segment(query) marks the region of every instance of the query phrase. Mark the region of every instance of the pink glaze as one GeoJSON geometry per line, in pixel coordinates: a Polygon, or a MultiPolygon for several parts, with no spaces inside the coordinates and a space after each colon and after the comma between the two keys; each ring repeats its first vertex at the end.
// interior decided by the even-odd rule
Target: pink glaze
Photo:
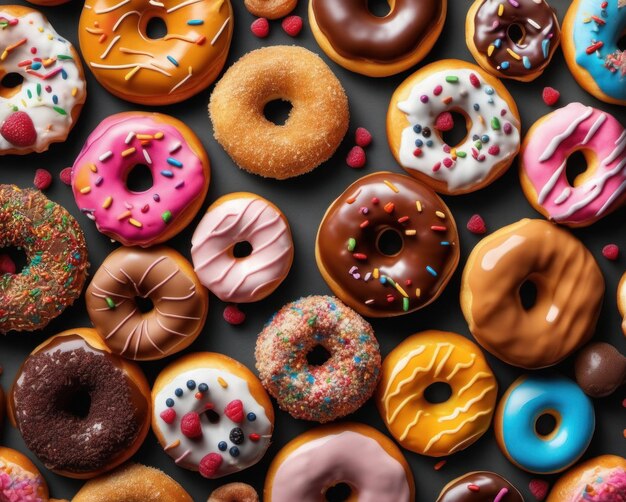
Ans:
{"type": "Polygon", "coordinates": [[[553,112],[531,131],[522,155],[522,168],[538,195],[538,202],[545,210],[551,219],[559,223],[575,225],[587,225],[617,208],[624,199],[626,192],[626,133],[622,125],[610,114],[579,103],[573,103],[553,112]],[[570,186],[566,174],[567,158],[576,150],[589,150],[595,153],[598,165],[593,175],[576,187],[570,186]]]}
{"type": "Polygon", "coordinates": [[[175,225],[179,216],[205,190],[207,173],[200,158],[192,149],[178,129],[155,118],[159,114],[138,114],[134,116],[125,114],[108,117],[92,132],[72,168],[72,188],[77,204],[83,213],[95,222],[98,230],[127,245],[147,246],[159,242],[158,238],[170,225],[175,225]],[[132,192],[127,187],[125,181],[131,168],[139,164],[145,164],[152,172],[153,186],[145,192],[132,192]],[[142,135],[153,138],[147,140],[142,135]]]}

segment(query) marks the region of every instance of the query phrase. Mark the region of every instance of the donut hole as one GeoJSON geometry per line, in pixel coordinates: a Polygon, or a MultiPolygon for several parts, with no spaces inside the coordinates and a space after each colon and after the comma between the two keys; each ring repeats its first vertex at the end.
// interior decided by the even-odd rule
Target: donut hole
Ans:
{"type": "Polygon", "coordinates": [[[241,259],[249,256],[252,254],[253,248],[250,242],[246,241],[236,242],[232,250],[234,258],[241,259]]]}
{"type": "Polygon", "coordinates": [[[452,389],[450,385],[444,382],[436,382],[429,385],[424,391],[424,396],[425,400],[431,404],[440,404],[445,402],[449,400],[452,394],[452,389]]]}
{"type": "Polygon", "coordinates": [[[61,391],[57,401],[57,406],[60,411],[78,419],[83,419],[88,416],[91,408],[91,398],[89,389],[84,385],[77,383],[70,383],[61,391]]]}
{"type": "Polygon", "coordinates": [[[507,32],[507,36],[511,42],[519,47],[523,47],[525,46],[524,42],[526,37],[526,30],[524,26],[518,23],[513,23],[508,27],[507,32]]]}
{"type": "Polygon", "coordinates": [[[618,39],[616,44],[619,50],[622,51],[626,51],[626,30],[625,32],[621,34],[621,35],[618,39]]]}
{"type": "Polygon", "coordinates": [[[464,141],[468,134],[467,117],[462,113],[458,111],[448,111],[448,112],[452,119],[452,126],[450,129],[444,130],[435,129],[437,133],[443,142],[451,147],[457,147],[464,141]]]}
{"type": "Polygon", "coordinates": [[[0,96],[8,98],[18,93],[23,83],[24,78],[21,74],[12,72],[4,75],[0,81],[0,96]]]}
{"type": "Polygon", "coordinates": [[[263,112],[266,119],[270,122],[278,126],[286,125],[285,124],[289,118],[293,105],[288,101],[281,99],[270,100],[264,107],[263,112]]]}
{"type": "Polygon", "coordinates": [[[538,289],[536,284],[531,280],[525,280],[521,285],[518,292],[520,299],[521,304],[524,309],[528,311],[532,309],[536,305],[537,301],[538,289]]]}
{"type": "Polygon", "coordinates": [[[147,165],[141,164],[137,164],[130,169],[126,177],[126,186],[129,191],[136,193],[140,193],[148,191],[153,185],[153,178],[151,169],[147,165]]]}
{"type": "Polygon", "coordinates": [[[331,355],[329,351],[326,348],[319,344],[316,344],[306,355],[307,362],[311,366],[321,366],[327,362],[330,359],[331,355]]]}
{"type": "Polygon", "coordinates": [[[581,176],[587,172],[588,168],[588,162],[584,152],[580,150],[574,152],[568,157],[565,172],[568,183],[573,187],[578,186],[582,181],[581,176]]]}
{"type": "Polygon", "coordinates": [[[536,420],[534,425],[536,434],[541,437],[545,437],[549,436],[556,430],[557,426],[557,419],[553,414],[549,413],[542,413],[536,420]]]}
{"type": "Polygon", "coordinates": [[[403,248],[404,241],[402,236],[399,231],[393,228],[387,228],[378,234],[376,244],[377,250],[383,255],[392,257],[398,255],[403,248]]]}
{"type": "Polygon", "coordinates": [[[168,31],[167,25],[164,19],[160,17],[151,17],[147,22],[145,28],[145,36],[150,39],[155,40],[163,39],[167,35],[168,31]]]}
{"type": "Polygon", "coordinates": [[[136,307],[141,313],[145,314],[150,312],[154,309],[154,305],[151,299],[146,297],[136,296],[134,299],[136,307]]]}
{"type": "Polygon", "coordinates": [[[0,263],[2,263],[2,267],[0,269],[0,276],[4,273],[11,273],[10,270],[13,265],[15,269],[15,274],[20,274],[24,268],[28,265],[29,261],[27,256],[23,248],[15,246],[7,246],[9,247],[0,248],[0,263]]]}
{"type": "Polygon", "coordinates": [[[324,495],[325,501],[330,502],[344,502],[349,500],[351,496],[353,491],[351,487],[347,483],[341,482],[332,486],[327,489],[324,495]]]}
{"type": "Polygon", "coordinates": [[[368,0],[368,10],[373,16],[383,18],[390,14],[391,10],[391,6],[387,0],[368,0]]]}

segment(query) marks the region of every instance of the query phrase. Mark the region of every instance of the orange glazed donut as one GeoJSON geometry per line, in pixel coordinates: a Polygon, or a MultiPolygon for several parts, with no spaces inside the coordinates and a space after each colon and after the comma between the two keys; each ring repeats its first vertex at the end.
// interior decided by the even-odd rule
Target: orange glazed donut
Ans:
{"type": "Polygon", "coordinates": [[[79,39],[83,56],[99,83],[113,94],[128,101],[148,105],[162,105],[180,102],[198,93],[212,83],[220,72],[227,58],[233,31],[233,13],[230,0],[87,0],[81,15],[79,27],[79,39]],[[168,32],[163,38],[153,39],[147,35],[148,23],[157,17],[166,23],[168,32]]]}
{"type": "Polygon", "coordinates": [[[0,500],[8,502],[48,502],[49,498],[48,488],[46,483],[38,469],[28,458],[18,451],[8,448],[0,446],[0,500]]]}
{"type": "Polygon", "coordinates": [[[244,4],[247,10],[252,14],[258,17],[264,17],[268,19],[278,19],[283,17],[290,13],[297,5],[297,0],[244,0],[244,4]]]}

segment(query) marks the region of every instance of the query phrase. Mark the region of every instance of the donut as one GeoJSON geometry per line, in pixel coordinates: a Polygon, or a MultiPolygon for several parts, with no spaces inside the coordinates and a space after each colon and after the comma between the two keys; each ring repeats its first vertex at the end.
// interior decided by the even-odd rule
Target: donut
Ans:
{"type": "Polygon", "coordinates": [[[127,464],[111,472],[89,481],[84,485],[73,498],[71,502],[193,502],[191,496],[172,478],[158,469],[138,464],[127,464]]]}
{"type": "Polygon", "coordinates": [[[622,323],[622,330],[626,336],[626,274],[625,272],[619,283],[617,296],[618,302],[618,308],[620,313],[624,319],[622,323]]]}
{"type": "Polygon", "coordinates": [[[520,157],[520,178],[525,195],[534,208],[550,220],[573,227],[587,226],[615,210],[626,202],[626,130],[611,114],[580,103],[572,103],[539,119],[530,129],[525,137],[520,157]],[[567,177],[567,162],[570,155],[581,151],[586,158],[587,170],[575,179],[572,187],[567,177]]]}
{"type": "Polygon", "coordinates": [[[149,386],[139,367],[111,353],[93,329],[78,328],[63,332],[48,339],[31,352],[16,376],[8,401],[11,421],[19,430],[26,445],[49,470],[66,477],[82,479],[94,477],[118,466],[134,455],[144,441],[149,428],[150,413],[149,386]]]}
{"type": "Polygon", "coordinates": [[[265,480],[264,502],[316,502],[320,500],[333,500],[327,495],[337,484],[349,488],[350,496],[341,500],[357,500],[383,502],[407,502],[415,500],[415,488],[412,472],[406,460],[399,449],[390,439],[374,428],[364,424],[346,422],[339,424],[322,426],[307,431],[286,444],[275,457],[270,466],[265,480]]]}
{"type": "Polygon", "coordinates": [[[133,0],[118,2],[107,0],[87,0],[81,13],[78,30],[80,46],[84,58],[99,83],[112,94],[124,100],[145,105],[163,105],[181,102],[205,89],[216,79],[225,64],[233,33],[233,12],[230,0],[167,0],[159,1],[133,0]],[[151,38],[149,25],[156,18],[166,25],[167,34],[159,38],[151,38]]]}
{"type": "Polygon", "coordinates": [[[513,2],[484,0],[475,0],[466,18],[466,37],[467,45],[474,58],[482,68],[491,74],[501,78],[509,78],[521,81],[532,81],[541,75],[549,64],[560,43],[561,32],[556,12],[545,0],[517,0],[513,2]]]}
{"type": "Polygon", "coordinates": [[[168,365],[158,376],[152,390],[153,413],[152,429],[161,445],[179,467],[199,472],[205,478],[214,479],[241,471],[259,462],[269,447],[273,431],[274,413],[270,399],[257,378],[247,367],[225,355],[206,352],[189,354],[168,365]]]}
{"type": "Polygon", "coordinates": [[[0,500],[10,502],[49,502],[49,494],[46,482],[37,468],[26,456],[16,450],[0,446],[0,500]]]}
{"type": "Polygon", "coordinates": [[[255,489],[251,486],[247,484],[238,482],[234,482],[222,486],[213,491],[209,497],[207,502],[259,502],[259,498],[255,489]]]}
{"type": "Polygon", "coordinates": [[[494,421],[494,428],[498,445],[507,458],[520,469],[537,474],[549,474],[563,471],[573,464],[583,455],[591,440],[595,426],[595,415],[592,403],[579,386],[567,378],[553,374],[551,375],[529,375],[518,378],[507,390],[499,402],[494,421]],[[545,415],[551,416],[556,424],[553,430],[544,436],[536,430],[538,420],[545,415]]]}
{"type": "Polygon", "coordinates": [[[12,331],[34,331],[45,327],[51,320],[59,315],[80,296],[89,265],[86,244],[83,233],[75,219],[64,208],[47,198],[38,190],[18,188],[14,185],[4,185],[0,186],[0,247],[20,247],[25,254],[28,263],[22,270],[14,274],[5,273],[0,284],[0,334],[12,331]]]}
{"type": "Polygon", "coordinates": [[[516,488],[508,481],[496,473],[483,471],[476,471],[468,473],[457,478],[448,483],[442,490],[436,502],[524,502],[524,498],[516,488]]]}
{"type": "Polygon", "coordinates": [[[128,112],[113,115],[102,121],[91,134],[73,165],[71,180],[73,192],[77,205],[88,218],[94,221],[99,231],[126,246],[137,245],[145,247],[164,242],[180,232],[193,218],[201,207],[207,192],[210,178],[209,160],[200,140],[191,129],[177,119],[162,114],[142,112],[128,112]],[[153,185],[147,190],[139,192],[131,190],[127,184],[127,178],[138,164],[150,169],[153,185]]]}
{"type": "Polygon", "coordinates": [[[385,424],[391,434],[402,447],[421,454],[435,457],[446,456],[465,449],[479,439],[489,429],[495,406],[498,386],[494,375],[481,351],[474,343],[460,335],[453,333],[431,330],[410,336],[397,346],[383,361],[381,379],[376,396],[376,403],[385,424]],[[437,403],[430,402],[425,393],[430,386],[437,383],[447,384],[451,392],[450,396],[445,402],[437,403]]]}
{"type": "Polygon", "coordinates": [[[339,146],[348,129],[349,119],[348,99],[340,82],[319,56],[301,47],[291,46],[274,46],[251,51],[231,66],[215,87],[210,99],[209,110],[215,138],[239,167],[251,173],[280,180],[305,174],[330,158],[339,146]],[[292,107],[284,125],[276,125],[264,116],[264,108],[269,102],[278,100],[289,102],[292,107]]]}
{"type": "Polygon", "coordinates": [[[443,60],[425,66],[407,78],[396,90],[392,96],[387,115],[387,137],[392,152],[397,161],[410,175],[427,184],[440,193],[454,195],[472,192],[490,184],[506,171],[519,151],[520,143],[520,119],[516,104],[502,83],[475,65],[457,60],[443,60]],[[458,145],[447,145],[439,129],[438,116],[447,116],[451,111],[465,116],[467,135],[458,145]]]}
{"type": "Polygon", "coordinates": [[[253,15],[259,17],[270,19],[278,19],[284,17],[294,10],[297,4],[297,0],[244,0],[244,4],[247,10],[253,15]]]}
{"type": "Polygon", "coordinates": [[[626,498],[626,459],[616,455],[602,455],[586,461],[573,468],[566,473],[556,482],[545,502],[579,501],[590,502],[623,502],[626,498]]]}
{"type": "Polygon", "coordinates": [[[335,298],[327,296],[309,296],[288,304],[273,316],[258,337],[255,351],[256,367],[263,385],[278,402],[279,407],[295,418],[320,422],[328,422],[352,413],[362,406],[374,392],[379,377],[381,360],[378,343],[370,325],[355,312],[335,298]],[[307,355],[317,349],[324,349],[330,356],[320,365],[308,362],[307,355]]]}
{"type": "Polygon", "coordinates": [[[587,395],[594,398],[604,397],[610,395],[626,382],[626,358],[612,345],[602,342],[597,342],[589,345],[580,351],[575,362],[575,377],[578,384],[587,395]]]}
{"type": "Polygon", "coordinates": [[[167,357],[186,348],[194,342],[204,326],[208,309],[208,294],[200,283],[189,262],[175,250],[162,246],[147,249],[135,248],[118,248],[106,258],[94,276],[86,291],[85,301],[88,315],[102,340],[113,353],[135,360],[152,360],[167,357]],[[148,299],[153,308],[147,311],[142,310],[135,298],[148,299]]]}
{"type": "Polygon", "coordinates": [[[624,83],[626,68],[623,52],[618,45],[618,41],[623,37],[626,23],[626,12],[624,0],[572,0],[563,22],[563,50],[566,62],[572,74],[580,86],[599,100],[618,105],[626,105],[626,87],[624,83]]]}
{"type": "Polygon", "coordinates": [[[26,0],[30,3],[41,6],[48,7],[52,7],[61,5],[71,0],[26,0]]]}
{"type": "Polygon", "coordinates": [[[57,33],[43,14],[27,7],[12,5],[0,6],[0,45],[3,49],[0,55],[0,79],[14,76],[15,87],[0,85],[0,155],[15,154],[19,155],[47,151],[51,143],[64,142],[78,118],[86,99],[86,84],[79,55],[71,44],[57,33]]]}
{"type": "Polygon", "coordinates": [[[378,172],[366,176],[356,181],[331,204],[319,227],[316,242],[316,258],[321,274],[335,295],[360,314],[371,317],[390,317],[412,312],[428,305],[440,295],[454,273],[459,260],[459,239],[454,218],[445,203],[429,188],[406,176],[388,172],[378,172]]]}
{"type": "Polygon", "coordinates": [[[237,192],[220,197],[209,208],[193,234],[191,252],[194,268],[201,282],[222,301],[238,303],[256,302],[268,296],[283,282],[291,267],[294,254],[292,237],[286,217],[274,204],[259,196],[251,193],[237,192]],[[239,256],[237,245],[249,245],[250,253],[244,256],[239,256]]]}
{"type": "Polygon", "coordinates": [[[528,369],[538,369],[556,364],[587,342],[593,335],[600,311],[605,287],[602,274],[594,258],[582,243],[565,230],[544,220],[525,219],[500,229],[478,243],[468,258],[461,281],[461,307],[472,334],[481,346],[506,363],[528,369]],[[526,286],[536,288],[536,298],[531,306],[525,307],[519,292],[526,286]]]}

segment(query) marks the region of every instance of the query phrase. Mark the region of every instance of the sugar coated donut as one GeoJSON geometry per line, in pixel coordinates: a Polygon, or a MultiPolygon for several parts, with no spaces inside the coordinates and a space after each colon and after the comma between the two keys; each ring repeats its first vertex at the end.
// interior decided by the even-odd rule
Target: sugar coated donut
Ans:
{"type": "Polygon", "coordinates": [[[327,425],[310,430],[295,438],[280,450],[270,465],[265,481],[264,502],[316,502],[326,498],[327,493],[338,484],[348,485],[351,492],[348,500],[387,502],[407,502],[415,500],[415,490],[412,472],[406,460],[397,446],[387,437],[375,429],[367,425],[347,422],[335,425],[327,425]]]}
{"type": "Polygon", "coordinates": [[[532,375],[519,377],[509,388],[499,402],[494,423],[497,441],[500,448],[510,461],[522,469],[536,474],[549,474],[563,471],[578,460],[586,450],[592,438],[595,426],[595,415],[593,405],[590,400],[578,386],[569,379],[555,375],[542,376],[532,375]],[[545,415],[551,415],[556,423],[554,430],[545,436],[536,431],[536,420],[545,415]]]}
{"type": "Polygon", "coordinates": [[[578,84],[599,100],[620,105],[626,105],[626,87],[624,80],[626,69],[623,52],[618,45],[618,41],[623,37],[626,24],[626,12],[624,0],[572,0],[563,23],[563,50],[567,64],[578,84]]]}
{"type": "Polygon", "coordinates": [[[155,468],[138,464],[127,464],[109,473],[87,482],[73,498],[71,502],[193,502],[191,496],[173,479],[163,472],[155,468]]]}
{"type": "Polygon", "coordinates": [[[455,195],[475,191],[491,183],[506,171],[519,151],[520,143],[520,119],[516,104],[502,83],[477,66],[458,60],[443,60],[425,66],[409,77],[398,87],[392,96],[387,115],[387,137],[392,152],[399,164],[410,174],[441,193],[455,195]],[[438,129],[437,117],[452,112],[456,112],[465,116],[467,135],[458,145],[448,145],[438,129]]]}
{"type": "Polygon", "coordinates": [[[207,502],[259,502],[259,498],[255,489],[251,486],[247,484],[238,482],[234,482],[222,486],[213,491],[209,497],[207,502]]]}
{"type": "Polygon", "coordinates": [[[212,479],[235,473],[254,465],[262,458],[270,444],[273,429],[274,411],[269,397],[254,374],[242,364],[224,355],[206,352],[190,354],[179,359],[165,368],[158,376],[152,390],[153,411],[152,429],[163,448],[179,467],[199,472],[203,477],[212,479]]]}
{"type": "Polygon", "coordinates": [[[459,258],[459,239],[454,218],[445,203],[428,187],[406,176],[388,172],[378,172],[359,179],[334,201],[326,213],[319,227],[316,243],[316,258],[319,269],[332,291],[348,305],[363,315],[374,317],[384,317],[400,315],[420,309],[435,300],[447,285],[457,266],[459,258]]]}
{"type": "Polygon", "coordinates": [[[604,397],[610,395],[626,382],[626,358],[612,345],[602,342],[596,342],[590,344],[580,351],[575,362],[575,375],[577,383],[588,396],[596,398],[604,397]]]}
{"type": "Polygon", "coordinates": [[[12,331],[33,331],[45,327],[51,320],[59,315],[80,296],[86,277],[89,264],[85,239],[78,223],[64,208],[45,197],[39,190],[21,189],[13,185],[0,185],[0,247],[22,247],[28,261],[27,265],[15,274],[4,274],[0,283],[0,334],[12,331]]]}
{"type": "Polygon", "coordinates": [[[307,173],[330,158],[336,150],[347,132],[349,121],[348,100],[341,84],[325,63],[315,54],[301,47],[291,46],[274,46],[255,50],[245,55],[229,69],[215,87],[210,99],[209,110],[215,137],[237,165],[246,171],[266,177],[284,179],[307,173]],[[275,124],[264,117],[264,108],[268,102],[279,100],[288,101],[293,106],[284,125],[275,124]]]}
{"type": "Polygon", "coordinates": [[[222,301],[240,303],[255,302],[268,296],[283,282],[291,267],[294,254],[292,237],[286,217],[275,205],[258,195],[242,192],[237,192],[220,197],[209,208],[193,234],[191,253],[195,270],[203,284],[222,301]],[[241,244],[249,244],[250,253],[242,257],[238,255],[236,247],[241,244]]]}
{"type": "Polygon", "coordinates": [[[244,5],[249,12],[255,16],[270,19],[278,19],[284,17],[292,11],[297,6],[297,0],[244,0],[244,5]]]}
{"type": "Polygon", "coordinates": [[[496,473],[483,471],[477,471],[468,473],[453,480],[446,485],[441,492],[436,502],[524,502],[524,498],[516,488],[508,481],[496,473]]]}
{"type": "Polygon", "coordinates": [[[610,213],[626,202],[626,132],[623,126],[610,114],[580,103],[572,103],[539,119],[530,129],[525,137],[520,158],[520,176],[525,195],[534,207],[546,217],[558,223],[574,227],[587,226],[610,213]],[[576,178],[572,187],[567,177],[567,160],[574,152],[583,152],[587,162],[587,170],[576,178]]]}
{"type": "Polygon", "coordinates": [[[113,94],[125,100],[146,105],[164,105],[180,102],[198,93],[207,87],[215,80],[222,69],[227,57],[234,28],[231,0],[165,0],[161,1],[131,0],[116,3],[109,0],[88,0],[85,4],[79,22],[79,38],[82,54],[99,83],[113,94]],[[150,22],[156,17],[166,24],[167,34],[160,38],[153,38],[148,34],[150,22]]]}
{"type": "Polygon", "coordinates": [[[544,0],[520,0],[508,1],[476,0],[472,5],[466,18],[466,39],[469,50],[481,67],[495,76],[523,81],[532,81],[541,75],[550,62],[560,43],[561,33],[555,10],[544,0]]]}
{"type": "Polygon", "coordinates": [[[617,298],[618,308],[620,313],[624,319],[622,323],[622,330],[626,336],[626,274],[625,272],[621,279],[618,287],[617,298]]]}
{"type": "Polygon", "coordinates": [[[256,346],[256,366],[263,384],[273,397],[277,399],[280,408],[290,413],[294,418],[322,422],[327,422],[354,412],[364,404],[374,392],[379,377],[381,360],[378,343],[370,325],[355,312],[335,298],[327,296],[309,296],[288,304],[275,314],[259,335],[256,346]],[[320,346],[329,353],[329,358],[321,365],[309,364],[307,354],[320,346]]]}
{"type": "Polygon", "coordinates": [[[508,364],[529,369],[536,369],[553,365],[559,362],[590,339],[593,334],[600,311],[605,287],[603,277],[594,258],[582,243],[565,230],[544,220],[524,219],[499,230],[479,242],[469,256],[461,281],[461,307],[472,334],[485,349],[508,364]],[[519,290],[529,283],[536,289],[536,298],[531,306],[524,306],[519,290]]]}
{"type": "Polygon", "coordinates": [[[463,336],[452,333],[432,330],[416,334],[404,340],[384,359],[376,401],[379,411],[388,430],[403,447],[421,454],[437,457],[448,455],[467,448],[482,436],[489,427],[495,406],[498,386],[494,375],[478,346],[463,336]],[[451,388],[451,397],[442,403],[431,403],[425,396],[426,389],[439,381],[446,384],[451,388]]]}
{"type": "Polygon", "coordinates": [[[148,249],[120,247],[106,258],[94,276],[86,291],[85,301],[88,315],[105,344],[116,354],[136,360],[151,360],[164,358],[187,348],[199,335],[204,325],[208,309],[208,294],[197,278],[190,263],[176,251],[163,246],[148,249]],[[136,297],[149,300],[154,308],[143,312],[137,302],[136,297]]]}
{"type": "Polygon", "coordinates": [[[49,497],[48,488],[46,482],[37,468],[26,456],[15,450],[0,446],[0,500],[8,502],[49,502],[49,497]]]}
{"type": "Polygon", "coordinates": [[[626,498],[626,458],[615,455],[603,455],[588,460],[578,465],[567,472],[556,482],[545,502],[561,502],[565,501],[580,502],[623,502],[626,498]]]}
{"type": "Polygon", "coordinates": [[[399,73],[415,65],[427,55],[437,40],[443,28],[447,9],[447,0],[399,0],[389,1],[390,12],[384,16],[377,16],[369,10],[367,2],[360,0],[309,0],[309,19],[312,31],[318,44],[329,57],[338,64],[354,72],[373,77],[384,77],[399,73]]]}
{"type": "Polygon", "coordinates": [[[147,435],[150,421],[150,406],[148,382],[138,366],[111,353],[93,329],[79,328],[60,333],[41,344],[28,357],[17,374],[8,401],[11,420],[19,429],[26,445],[44,464],[47,468],[60,475],[75,478],[90,478],[112,469],[123,463],[137,451],[147,435]]]}
{"type": "Polygon", "coordinates": [[[99,231],[125,245],[137,245],[145,247],[166,241],[182,230],[194,217],[204,201],[208,188],[210,177],[209,161],[201,142],[192,130],[177,119],[162,114],[141,112],[129,112],[113,115],[102,121],[89,137],[72,168],[72,187],[77,205],[88,218],[94,221],[99,231]],[[135,192],[127,186],[127,178],[137,165],[148,166],[153,179],[153,185],[147,191],[135,192]]]}

